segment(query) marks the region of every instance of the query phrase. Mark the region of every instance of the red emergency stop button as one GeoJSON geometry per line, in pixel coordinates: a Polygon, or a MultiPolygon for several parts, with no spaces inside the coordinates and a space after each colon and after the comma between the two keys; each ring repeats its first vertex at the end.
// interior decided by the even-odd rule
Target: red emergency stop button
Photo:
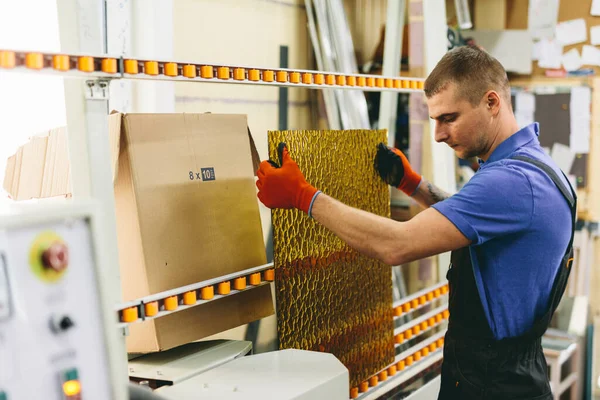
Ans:
{"type": "Polygon", "coordinates": [[[69,256],[68,247],[64,243],[60,242],[53,242],[42,254],[42,263],[43,267],[47,269],[51,269],[57,272],[61,272],[67,268],[69,260],[69,256]]]}

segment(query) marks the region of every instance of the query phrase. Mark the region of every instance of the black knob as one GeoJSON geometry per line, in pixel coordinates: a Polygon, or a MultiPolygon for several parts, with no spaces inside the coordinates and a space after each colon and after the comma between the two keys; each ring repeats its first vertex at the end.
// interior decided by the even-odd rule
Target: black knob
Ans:
{"type": "Polygon", "coordinates": [[[65,317],[62,317],[59,323],[59,328],[61,331],[65,331],[74,326],[74,322],[67,316],[63,316],[65,317]]]}

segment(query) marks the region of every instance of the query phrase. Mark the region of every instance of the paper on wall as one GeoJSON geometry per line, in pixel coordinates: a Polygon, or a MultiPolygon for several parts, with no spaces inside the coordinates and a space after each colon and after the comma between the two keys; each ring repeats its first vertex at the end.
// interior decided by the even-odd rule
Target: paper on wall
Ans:
{"type": "Polygon", "coordinates": [[[592,45],[596,45],[600,44],[600,25],[598,25],[590,28],[590,40],[592,45]]]}
{"type": "Polygon", "coordinates": [[[541,50],[541,46],[539,41],[537,41],[533,43],[532,48],[532,61],[536,61],[540,59],[541,50]]]}
{"type": "Polygon", "coordinates": [[[534,39],[548,38],[552,38],[557,24],[559,7],[559,0],[529,0],[528,29],[531,33],[534,39]]]}
{"type": "Polygon", "coordinates": [[[591,102],[591,88],[584,86],[571,88],[571,95],[569,107],[570,111],[570,140],[569,144],[572,152],[577,153],[589,153],[591,114],[590,108],[591,102]]]}
{"type": "Polygon", "coordinates": [[[562,55],[562,65],[566,71],[574,71],[582,67],[582,60],[580,55],[578,49],[574,48],[562,55]]]}
{"type": "Polygon", "coordinates": [[[587,86],[576,86],[571,89],[570,104],[569,103],[571,117],[575,116],[578,117],[584,117],[589,118],[591,114],[590,108],[591,106],[591,88],[587,86]]]}
{"type": "Polygon", "coordinates": [[[522,128],[534,122],[535,104],[535,96],[532,92],[519,91],[515,96],[515,115],[519,128],[522,128]]]}
{"type": "Polygon", "coordinates": [[[590,14],[593,16],[600,16],[600,0],[593,0],[592,2],[590,14]]]}
{"type": "Polygon", "coordinates": [[[593,46],[588,45],[584,45],[582,51],[582,64],[587,65],[600,66],[600,49],[593,46]]]}
{"type": "Polygon", "coordinates": [[[539,49],[540,51],[538,64],[540,68],[547,68],[556,69],[561,68],[561,62],[563,47],[559,42],[553,39],[547,39],[545,38],[540,40],[539,45],[539,49]]]}
{"type": "Polygon", "coordinates": [[[563,144],[559,143],[554,143],[552,149],[551,153],[551,157],[556,163],[562,171],[569,172],[571,168],[576,155],[569,147],[563,144]]]}
{"type": "Polygon", "coordinates": [[[583,18],[576,19],[562,22],[556,25],[556,38],[561,44],[565,46],[578,43],[587,41],[587,32],[586,23],[583,18]]]}

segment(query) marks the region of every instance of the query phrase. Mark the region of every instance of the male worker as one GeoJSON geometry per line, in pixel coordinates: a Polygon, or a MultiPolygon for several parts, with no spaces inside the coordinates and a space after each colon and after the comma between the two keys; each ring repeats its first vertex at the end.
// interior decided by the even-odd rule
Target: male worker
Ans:
{"type": "Polygon", "coordinates": [[[450,286],[449,306],[450,317],[444,352],[439,399],[552,399],[540,339],[564,290],[571,260],[576,199],[572,188],[559,169],[540,147],[537,122],[519,130],[512,110],[509,84],[505,70],[497,60],[480,49],[461,47],[448,52],[425,81],[425,91],[430,117],[436,121],[435,139],[448,145],[463,159],[478,156],[480,169],[459,192],[451,197],[417,174],[400,151],[380,145],[375,161],[376,168],[385,181],[403,190],[426,209],[407,222],[398,222],[349,207],[319,191],[308,183],[285,148],[282,153],[281,166],[268,161],[261,163],[257,183],[259,199],[270,208],[298,208],[307,213],[357,250],[391,265],[397,265],[452,250],[451,263],[447,275],[450,286]]]}

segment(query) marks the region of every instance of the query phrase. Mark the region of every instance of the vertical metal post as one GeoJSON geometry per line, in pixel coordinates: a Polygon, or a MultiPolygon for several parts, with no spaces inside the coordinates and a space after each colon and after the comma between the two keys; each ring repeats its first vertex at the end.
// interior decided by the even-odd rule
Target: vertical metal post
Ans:
{"type": "MultiPolygon", "coordinates": [[[[383,59],[383,69],[382,74],[385,76],[395,76],[400,75],[403,35],[406,5],[406,0],[398,0],[396,1],[388,1],[387,8],[387,17],[385,35],[383,59]]],[[[397,92],[382,91],[380,99],[379,129],[388,129],[388,144],[393,147],[395,142],[396,115],[398,95],[397,92]]]]}
{"type": "MultiPolygon", "coordinates": [[[[65,96],[67,117],[69,157],[70,161],[72,190],[74,197],[95,199],[99,205],[97,227],[100,241],[104,250],[102,272],[107,279],[103,280],[103,295],[108,297],[111,304],[118,304],[121,299],[121,290],[117,241],[114,195],[108,135],[108,87],[100,88],[107,83],[96,80],[65,79],[65,96]]],[[[62,52],[101,54],[106,52],[106,4],[104,0],[57,0],[61,46],[62,52]]],[[[124,340],[113,342],[108,354],[115,399],[126,399],[127,361],[124,340]]],[[[114,310],[104,310],[105,313],[114,313],[114,310]]]]}
{"type": "MultiPolygon", "coordinates": [[[[425,65],[427,74],[431,73],[437,63],[447,51],[447,33],[446,10],[445,0],[427,0],[423,2],[424,36],[425,65]]],[[[456,187],[455,166],[456,162],[454,152],[447,145],[436,143],[434,139],[435,135],[435,121],[430,119],[431,145],[431,151],[433,162],[433,184],[451,194],[456,193],[456,187]]],[[[438,269],[440,277],[444,277],[448,265],[450,261],[450,253],[445,253],[438,256],[438,269]]]]}

